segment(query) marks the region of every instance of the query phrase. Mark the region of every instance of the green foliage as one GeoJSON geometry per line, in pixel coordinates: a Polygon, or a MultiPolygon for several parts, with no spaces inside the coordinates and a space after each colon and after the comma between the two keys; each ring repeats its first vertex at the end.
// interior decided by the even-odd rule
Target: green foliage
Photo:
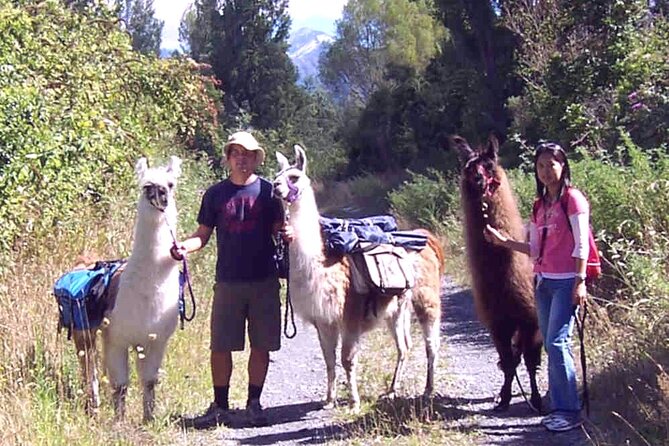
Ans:
{"type": "Polygon", "coordinates": [[[600,239],[605,253],[607,271],[611,282],[608,286],[612,296],[612,302],[629,306],[635,310],[629,315],[646,322],[669,310],[669,262],[666,255],[669,250],[669,157],[661,151],[655,152],[652,158],[632,142],[628,135],[623,134],[624,145],[620,149],[629,160],[628,164],[622,167],[588,158],[573,164],[574,175],[578,184],[586,191],[592,207],[592,224],[600,239]]]}
{"type": "Polygon", "coordinates": [[[439,50],[439,44],[445,33],[433,16],[432,3],[424,0],[413,1],[405,0],[352,0],[345,5],[342,19],[338,22],[336,40],[322,57],[320,64],[320,74],[324,83],[338,99],[358,107],[364,105],[374,92],[388,85],[388,68],[394,66],[408,67],[414,70],[421,70],[439,50]]]}
{"type": "Polygon", "coordinates": [[[669,87],[666,82],[669,71],[669,53],[665,44],[669,35],[669,27],[666,17],[652,13],[647,2],[639,0],[624,2],[613,0],[600,1],[548,2],[537,7],[521,4],[509,8],[505,21],[521,40],[518,73],[526,83],[522,96],[512,98],[508,103],[514,115],[512,131],[522,134],[531,142],[547,137],[567,143],[584,146],[591,153],[602,156],[613,151],[619,142],[619,127],[623,126],[635,142],[645,149],[655,148],[667,140],[667,122],[669,110],[669,87]]]}
{"type": "Polygon", "coordinates": [[[389,194],[389,199],[393,212],[422,227],[428,228],[436,232],[443,233],[456,228],[459,219],[460,205],[458,180],[454,177],[447,177],[437,171],[429,169],[427,175],[412,173],[411,179],[389,194]]]}
{"type": "Polygon", "coordinates": [[[4,73],[0,78],[0,219],[4,222],[0,231],[0,251],[5,254],[9,248],[50,231],[67,231],[76,226],[78,221],[91,213],[106,214],[109,208],[109,190],[126,190],[134,184],[132,173],[134,162],[141,155],[153,155],[159,142],[176,138],[197,151],[196,142],[215,141],[217,107],[208,94],[206,80],[199,74],[197,66],[177,59],[163,61],[142,56],[132,50],[128,36],[118,29],[112,11],[106,10],[93,14],[74,13],[53,2],[25,2],[26,6],[18,7],[3,3],[0,7],[0,69],[4,73]]]}

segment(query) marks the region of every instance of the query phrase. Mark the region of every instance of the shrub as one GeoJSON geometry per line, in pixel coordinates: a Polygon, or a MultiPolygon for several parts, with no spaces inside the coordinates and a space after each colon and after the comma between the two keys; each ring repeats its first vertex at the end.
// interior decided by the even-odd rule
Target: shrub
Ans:
{"type": "Polygon", "coordinates": [[[140,155],[154,155],[163,141],[180,141],[195,149],[193,141],[215,140],[217,105],[208,93],[207,82],[199,73],[199,66],[180,59],[160,60],[133,52],[128,35],[120,30],[112,13],[103,9],[76,14],[55,2],[26,2],[22,7],[3,2],[0,7],[0,110],[0,222],[0,256],[7,258],[10,249],[26,245],[25,240],[38,238],[48,232],[73,230],[85,215],[108,215],[110,207],[109,193],[135,183],[132,174],[134,162],[140,155]]]}

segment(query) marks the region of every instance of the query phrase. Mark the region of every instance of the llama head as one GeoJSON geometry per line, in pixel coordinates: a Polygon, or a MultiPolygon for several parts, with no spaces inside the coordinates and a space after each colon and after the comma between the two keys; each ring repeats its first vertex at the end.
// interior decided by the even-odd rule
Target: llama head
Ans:
{"type": "Polygon", "coordinates": [[[497,152],[498,154],[499,144],[497,139],[493,134],[489,138],[486,146],[480,147],[476,150],[472,149],[466,139],[460,136],[453,136],[449,138],[450,147],[457,151],[462,165],[462,175],[465,182],[475,191],[481,196],[492,196],[501,183],[497,173],[498,161],[497,152]]]}
{"type": "Polygon", "coordinates": [[[141,197],[145,200],[152,206],[160,211],[164,211],[169,206],[174,203],[174,194],[176,189],[177,179],[181,173],[181,159],[175,156],[171,156],[166,166],[150,168],[147,159],[143,157],[138,160],[135,166],[135,170],[140,188],[141,192],[141,197]]]}
{"type": "Polygon", "coordinates": [[[305,189],[310,187],[310,180],[306,174],[306,169],[307,161],[305,151],[298,145],[294,145],[295,155],[295,164],[291,165],[287,158],[281,152],[275,152],[279,166],[279,170],[273,182],[273,195],[289,203],[294,202],[301,194],[305,189]]]}

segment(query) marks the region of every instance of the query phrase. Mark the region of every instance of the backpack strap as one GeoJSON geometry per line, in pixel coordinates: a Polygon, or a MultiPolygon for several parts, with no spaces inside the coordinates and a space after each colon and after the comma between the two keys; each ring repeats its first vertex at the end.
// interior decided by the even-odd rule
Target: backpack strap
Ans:
{"type": "Polygon", "coordinates": [[[559,201],[564,214],[567,220],[569,229],[573,234],[573,229],[569,218],[568,211],[568,205],[569,195],[568,197],[569,188],[565,188],[564,192],[561,196],[559,201]]]}

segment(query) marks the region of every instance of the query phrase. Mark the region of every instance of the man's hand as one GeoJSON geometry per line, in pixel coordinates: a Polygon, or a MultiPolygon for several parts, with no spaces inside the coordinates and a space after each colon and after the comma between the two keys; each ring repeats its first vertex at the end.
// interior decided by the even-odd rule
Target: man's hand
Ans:
{"type": "Polygon", "coordinates": [[[292,226],[288,224],[286,224],[279,230],[279,234],[283,240],[287,243],[294,241],[295,237],[295,235],[294,230],[292,226]]]}
{"type": "Polygon", "coordinates": [[[173,259],[177,261],[182,261],[187,253],[186,249],[182,244],[174,243],[170,249],[170,254],[173,259]]]}

